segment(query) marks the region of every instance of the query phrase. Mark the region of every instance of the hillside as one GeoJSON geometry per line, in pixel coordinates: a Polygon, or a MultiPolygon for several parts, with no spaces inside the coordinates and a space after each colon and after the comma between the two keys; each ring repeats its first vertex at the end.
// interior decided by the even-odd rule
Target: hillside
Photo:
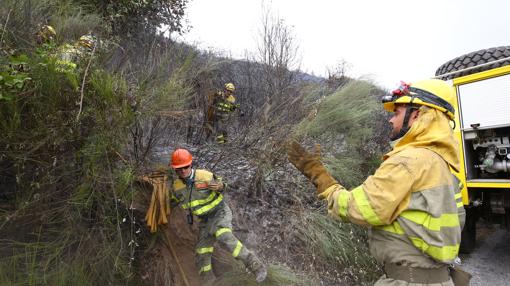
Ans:
{"type": "MultiPolygon", "coordinates": [[[[355,186],[376,168],[387,147],[385,117],[379,105],[381,89],[369,82],[352,79],[343,74],[333,74],[324,79],[293,70],[288,66],[246,59],[242,60],[221,57],[159,35],[158,26],[167,25],[176,33],[186,32],[182,20],[188,1],[55,1],[6,0],[0,9],[2,31],[0,42],[0,251],[0,285],[200,285],[193,259],[197,225],[187,225],[184,211],[175,209],[169,217],[170,223],[151,235],[144,220],[153,188],[139,178],[155,169],[175,176],[168,167],[170,153],[177,148],[188,148],[193,154],[196,167],[208,169],[224,177],[230,189],[224,194],[233,211],[234,232],[269,265],[268,279],[262,285],[350,285],[371,284],[380,274],[380,269],[368,254],[365,229],[326,218],[325,206],[314,196],[314,187],[287,160],[283,147],[292,138],[310,146],[320,142],[324,153],[323,158],[335,177],[349,187],[355,186]],[[207,97],[228,82],[236,83],[235,95],[240,108],[228,122],[228,143],[220,144],[206,138],[207,97]],[[45,24],[55,28],[55,35],[49,38],[40,34],[45,24]]],[[[213,262],[218,279],[215,285],[255,285],[254,279],[223,250],[217,248],[213,262]]]]}

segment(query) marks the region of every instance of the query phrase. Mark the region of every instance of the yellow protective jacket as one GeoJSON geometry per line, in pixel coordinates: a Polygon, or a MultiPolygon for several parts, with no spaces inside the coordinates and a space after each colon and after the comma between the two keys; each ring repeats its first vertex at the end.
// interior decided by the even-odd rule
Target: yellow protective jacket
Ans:
{"type": "Polygon", "coordinates": [[[192,214],[199,216],[205,216],[213,212],[216,207],[223,201],[223,195],[218,192],[209,189],[209,184],[213,181],[221,181],[221,178],[206,170],[196,169],[198,170],[193,169],[188,186],[184,180],[179,178],[174,180],[173,185],[173,191],[170,199],[172,206],[179,204],[184,209],[190,209],[192,214]]]}
{"type": "Polygon", "coordinates": [[[219,93],[216,93],[213,101],[213,105],[217,112],[217,113],[222,114],[227,114],[234,111],[238,106],[235,103],[235,97],[232,95],[228,95],[228,96],[222,92],[217,92],[219,93]]]}
{"type": "Polygon", "coordinates": [[[75,46],[68,44],[59,47],[56,63],[56,70],[60,72],[71,72],[75,70],[77,66],[76,62],[82,55],[82,51],[75,46]]]}
{"type": "Polygon", "coordinates": [[[394,146],[393,150],[384,156],[384,161],[372,176],[368,177],[363,184],[349,191],[338,185],[333,185],[321,194],[328,202],[328,211],[330,215],[361,225],[370,226],[369,237],[370,250],[379,263],[402,263],[410,267],[436,268],[452,263],[458,254],[461,232],[459,210],[463,210],[460,191],[450,168],[457,171],[459,167],[458,146],[447,118],[437,110],[422,106],[419,116],[410,129],[394,146]]]}

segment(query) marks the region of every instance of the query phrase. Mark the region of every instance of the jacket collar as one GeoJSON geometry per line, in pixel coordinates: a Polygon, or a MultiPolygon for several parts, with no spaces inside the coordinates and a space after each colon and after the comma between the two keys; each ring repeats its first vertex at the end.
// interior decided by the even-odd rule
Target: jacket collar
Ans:
{"type": "Polygon", "coordinates": [[[393,142],[393,150],[387,153],[383,158],[385,159],[401,151],[406,148],[412,147],[419,148],[426,148],[440,155],[448,164],[451,168],[458,172],[460,165],[459,158],[458,143],[453,134],[449,119],[442,113],[436,109],[425,107],[421,107],[419,117],[415,120],[407,133],[401,138],[393,142]]]}

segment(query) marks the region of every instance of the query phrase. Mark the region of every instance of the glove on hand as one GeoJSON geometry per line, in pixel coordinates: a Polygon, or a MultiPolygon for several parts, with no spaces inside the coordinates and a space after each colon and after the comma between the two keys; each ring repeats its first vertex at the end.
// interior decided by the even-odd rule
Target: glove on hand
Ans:
{"type": "Polygon", "coordinates": [[[220,191],[222,191],[224,188],[224,184],[221,182],[212,182],[208,185],[209,189],[210,189],[217,192],[220,191]]]}
{"type": "Polygon", "coordinates": [[[305,150],[300,144],[295,141],[291,141],[287,146],[287,153],[289,161],[300,171],[309,179],[310,179],[317,189],[317,194],[321,194],[329,187],[333,185],[338,183],[329,173],[320,160],[320,145],[316,145],[315,152],[311,153],[305,150]]]}

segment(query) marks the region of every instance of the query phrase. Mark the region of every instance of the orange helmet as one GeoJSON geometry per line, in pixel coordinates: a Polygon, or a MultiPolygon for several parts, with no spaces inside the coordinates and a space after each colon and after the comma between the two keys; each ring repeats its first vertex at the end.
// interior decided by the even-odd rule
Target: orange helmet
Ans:
{"type": "Polygon", "coordinates": [[[191,165],[192,161],[192,156],[190,152],[188,150],[184,149],[177,149],[172,153],[171,157],[171,161],[170,164],[173,169],[185,167],[191,165]]]}

